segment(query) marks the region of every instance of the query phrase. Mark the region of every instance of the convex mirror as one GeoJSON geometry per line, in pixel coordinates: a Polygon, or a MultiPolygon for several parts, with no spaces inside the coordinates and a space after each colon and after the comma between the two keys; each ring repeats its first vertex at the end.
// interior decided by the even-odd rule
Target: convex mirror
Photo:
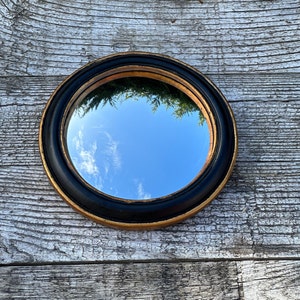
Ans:
{"type": "Polygon", "coordinates": [[[70,76],[55,90],[47,104],[41,120],[39,142],[42,161],[50,181],[65,201],[82,214],[100,223],[115,227],[131,229],[142,229],[157,228],[178,222],[196,213],[213,200],[225,185],[232,171],[237,151],[237,134],[233,114],[225,98],[212,82],[197,70],[177,60],[156,54],[139,52],[131,52],[112,55],[95,61],[83,67],[70,76]]]}

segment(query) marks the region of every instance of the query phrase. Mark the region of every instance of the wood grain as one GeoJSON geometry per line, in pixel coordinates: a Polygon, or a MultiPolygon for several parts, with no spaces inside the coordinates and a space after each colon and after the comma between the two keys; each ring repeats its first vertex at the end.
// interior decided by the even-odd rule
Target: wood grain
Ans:
{"type": "Polygon", "coordinates": [[[240,284],[243,291],[244,300],[262,299],[283,300],[286,299],[299,299],[300,291],[300,261],[267,261],[263,262],[259,261],[245,261],[239,263],[240,273],[240,284]]]}
{"type": "Polygon", "coordinates": [[[2,251],[1,260],[3,264],[20,262],[73,261],[95,261],[141,259],[196,259],[200,258],[298,257],[300,248],[299,231],[300,212],[299,207],[300,190],[299,185],[300,159],[300,146],[298,142],[300,136],[299,119],[300,74],[282,75],[278,74],[244,75],[210,75],[218,84],[232,105],[236,118],[239,131],[239,153],[237,163],[231,179],[216,201],[195,217],[181,224],[153,232],[130,232],[118,231],[100,226],[80,216],[63,202],[50,185],[43,170],[39,156],[38,145],[38,129],[41,113],[51,92],[63,77],[13,77],[3,78],[0,87],[1,108],[0,113],[0,140],[5,141],[0,150],[1,158],[0,178],[1,232],[0,247],[2,251]]]}
{"type": "Polygon", "coordinates": [[[9,266],[0,268],[0,299],[122,299],[193,299],[232,300],[236,299],[253,300],[269,299],[276,300],[299,300],[300,261],[271,261],[273,260],[259,261],[225,261],[215,262],[155,262],[95,264],[28,266],[9,266]]]}
{"type": "Polygon", "coordinates": [[[242,72],[300,72],[299,48],[300,18],[299,0],[273,1],[232,0],[212,1],[184,0],[150,1],[127,0],[123,1],[89,1],[85,0],[77,1],[16,1],[2,0],[0,4],[1,41],[0,56],[0,67],[3,71],[3,75],[67,75],[83,64],[98,57],[115,52],[140,50],[167,54],[192,64],[207,73],[242,72]]]}
{"type": "Polygon", "coordinates": [[[300,0],[209,0],[123,1],[67,0],[63,1],[49,0],[0,0],[0,253],[0,299],[7,299],[203,299],[273,299],[299,299],[300,250],[300,142],[300,0]],[[63,78],[90,61],[108,54],[130,50],[147,51],[170,55],[192,65],[209,76],[220,88],[230,102],[236,117],[239,135],[239,152],[235,169],[226,187],[214,202],[194,217],[180,224],[156,231],[127,232],[103,227],[77,214],[63,202],[50,185],[43,170],[39,156],[37,134],[42,111],[51,93],[63,78]]]}
{"type": "Polygon", "coordinates": [[[235,262],[223,262],[179,263],[152,263],[98,264],[70,266],[45,266],[23,267],[6,267],[0,269],[0,299],[14,299],[18,298],[25,299],[91,299],[172,299],[226,299],[230,300],[239,299],[239,294],[237,276],[237,268],[235,262]]]}

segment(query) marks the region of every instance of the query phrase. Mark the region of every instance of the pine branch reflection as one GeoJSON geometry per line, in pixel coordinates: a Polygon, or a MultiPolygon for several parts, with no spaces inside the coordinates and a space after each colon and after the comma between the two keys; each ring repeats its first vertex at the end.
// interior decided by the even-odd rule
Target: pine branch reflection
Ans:
{"type": "Polygon", "coordinates": [[[180,119],[184,116],[196,112],[199,114],[199,125],[204,125],[205,119],[199,107],[184,93],[178,89],[166,83],[148,78],[136,77],[127,77],[121,79],[115,80],[101,86],[90,93],[78,106],[76,110],[80,117],[84,117],[89,111],[98,108],[100,104],[103,107],[108,104],[118,109],[118,104],[129,99],[137,101],[141,98],[146,99],[147,103],[152,106],[152,111],[156,112],[159,106],[164,105],[166,109],[172,109],[175,117],[180,119]]]}

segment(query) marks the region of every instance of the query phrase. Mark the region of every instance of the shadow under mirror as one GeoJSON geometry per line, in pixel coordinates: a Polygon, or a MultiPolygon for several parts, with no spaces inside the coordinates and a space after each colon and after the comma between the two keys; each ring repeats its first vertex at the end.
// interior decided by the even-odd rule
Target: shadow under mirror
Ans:
{"type": "Polygon", "coordinates": [[[101,192],[117,198],[135,200],[152,199],[169,195],[182,189],[199,176],[208,158],[211,142],[210,130],[205,118],[196,103],[180,90],[164,82],[144,77],[127,77],[110,81],[93,90],[86,96],[75,103],[68,118],[65,130],[65,143],[69,158],[75,170],[86,183],[101,192]]]}

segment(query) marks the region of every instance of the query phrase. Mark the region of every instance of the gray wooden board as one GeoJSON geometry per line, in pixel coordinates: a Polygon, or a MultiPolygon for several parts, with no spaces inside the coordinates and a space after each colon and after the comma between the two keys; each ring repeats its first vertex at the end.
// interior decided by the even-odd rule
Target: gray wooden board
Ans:
{"type": "Polygon", "coordinates": [[[300,291],[299,283],[300,277],[300,261],[266,261],[229,261],[207,262],[147,262],[136,262],[101,264],[31,266],[9,266],[0,268],[0,299],[7,299],[140,299],[202,299],[227,300],[242,299],[249,300],[272,299],[284,300],[299,299],[300,291]]]}
{"type": "Polygon", "coordinates": [[[0,261],[0,299],[88,298],[88,291],[93,298],[108,299],[299,299],[300,215],[300,142],[300,4],[299,0],[273,1],[255,0],[174,0],[158,1],[118,0],[90,1],[85,0],[43,1],[0,0],[0,7],[0,261]],[[91,60],[116,52],[129,50],[149,51],[170,55],[192,65],[210,77],[220,88],[230,102],[236,117],[239,136],[239,152],[235,169],[226,187],[214,202],[195,216],[177,225],[154,231],[128,232],[108,228],[97,224],[81,216],[64,203],[50,185],[42,168],[38,148],[38,128],[42,111],[51,93],[63,78],[91,60]]]}
{"type": "Polygon", "coordinates": [[[284,299],[300,299],[300,261],[270,261],[242,261],[239,265],[239,280],[242,292],[242,299],[248,300],[259,299],[281,300],[284,299]]]}
{"type": "Polygon", "coordinates": [[[0,269],[0,298],[5,299],[53,299],[158,299],[226,299],[230,300],[239,299],[238,269],[235,262],[179,263],[152,263],[98,264],[69,266],[45,266],[23,267],[6,267],[0,269]]]}
{"type": "Polygon", "coordinates": [[[4,71],[4,75],[41,75],[68,74],[88,61],[114,52],[138,50],[156,52],[170,55],[190,63],[206,72],[264,72],[268,71],[293,72],[300,70],[299,48],[300,44],[299,36],[300,14],[299,0],[274,1],[230,0],[167,0],[161,1],[119,0],[91,1],[84,0],[78,1],[14,1],[2,0],[0,4],[0,33],[1,39],[0,58],[0,68],[4,71]]]}
{"type": "Polygon", "coordinates": [[[1,193],[1,235],[0,246],[2,250],[1,263],[85,260],[89,261],[170,258],[200,258],[269,257],[298,257],[300,244],[299,233],[299,198],[300,146],[298,141],[300,136],[299,119],[300,78],[299,74],[281,75],[228,75],[209,76],[216,81],[230,102],[235,114],[239,132],[239,154],[233,174],[225,189],[213,203],[194,217],[178,225],[152,232],[128,232],[111,229],[96,224],[80,216],[65,204],[50,185],[41,165],[38,147],[38,128],[41,114],[49,96],[62,77],[15,77],[3,78],[0,88],[1,103],[0,118],[1,129],[0,139],[6,142],[1,147],[0,189],[1,193]]]}

